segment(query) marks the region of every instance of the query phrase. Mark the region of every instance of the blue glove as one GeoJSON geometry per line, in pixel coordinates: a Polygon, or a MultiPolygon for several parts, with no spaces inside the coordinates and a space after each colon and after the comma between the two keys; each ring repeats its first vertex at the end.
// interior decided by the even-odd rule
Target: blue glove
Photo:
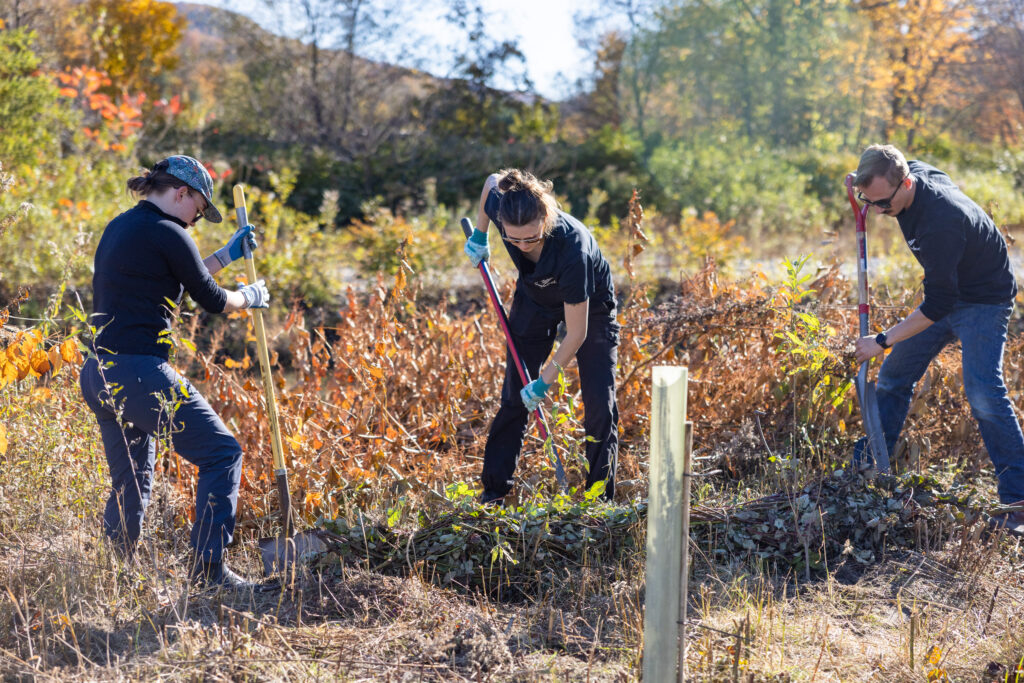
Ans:
{"type": "Polygon", "coordinates": [[[246,308],[268,308],[270,297],[269,291],[263,279],[259,279],[254,283],[246,285],[238,290],[245,297],[246,303],[246,308]]]}
{"type": "Polygon", "coordinates": [[[527,385],[521,390],[520,395],[528,411],[532,412],[536,410],[543,400],[547,391],[551,385],[547,383],[542,379],[538,378],[527,385]]]}
{"type": "Polygon", "coordinates": [[[238,229],[231,237],[224,246],[214,252],[213,256],[217,259],[222,268],[234,261],[244,256],[243,245],[244,240],[248,242],[250,251],[255,250],[258,246],[253,233],[255,229],[253,225],[247,225],[238,229]]]}
{"type": "Polygon", "coordinates": [[[482,232],[474,228],[473,232],[465,244],[464,250],[472,263],[473,266],[478,266],[481,261],[489,259],[490,254],[488,242],[488,237],[486,232],[482,232]]]}

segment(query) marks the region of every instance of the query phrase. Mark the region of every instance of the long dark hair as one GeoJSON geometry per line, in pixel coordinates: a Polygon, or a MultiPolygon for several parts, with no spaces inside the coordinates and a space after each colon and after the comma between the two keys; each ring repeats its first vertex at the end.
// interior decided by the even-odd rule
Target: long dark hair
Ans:
{"type": "Polygon", "coordinates": [[[498,215],[503,225],[523,226],[541,218],[544,234],[549,234],[554,226],[554,219],[557,214],[558,205],[552,193],[553,185],[550,181],[541,181],[529,172],[518,169],[504,169],[498,172],[501,177],[498,182],[497,188],[501,194],[498,215]]]}
{"type": "Polygon", "coordinates": [[[170,188],[176,189],[186,185],[185,182],[167,172],[168,164],[167,159],[155,164],[152,169],[145,171],[143,175],[130,178],[127,182],[127,189],[137,196],[143,197],[160,192],[165,189],[170,188]]]}

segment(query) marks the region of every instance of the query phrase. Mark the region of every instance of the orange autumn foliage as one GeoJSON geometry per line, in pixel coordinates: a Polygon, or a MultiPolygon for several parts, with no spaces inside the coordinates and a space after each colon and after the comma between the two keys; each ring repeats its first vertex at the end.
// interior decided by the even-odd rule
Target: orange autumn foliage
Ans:
{"type": "Polygon", "coordinates": [[[38,378],[48,374],[54,377],[67,364],[79,365],[84,361],[75,337],[67,337],[58,343],[48,341],[39,328],[18,331],[4,349],[0,347],[0,388],[15,382],[19,382],[28,378],[38,378]]]}
{"type": "Polygon", "coordinates": [[[125,93],[116,99],[102,91],[113,82],[105,72],[89,66],[81,66],[54,75],[60,85],[59,94],[74,100],[86,115],[86,125],[82,129],[83,133],[103,150],[122,151],[126,149],[124,142],[135,134],[142,126],[142,106],[147,96],[142,92],[132,95],[125,93]]]}
{"type": "Polygon", "coordinates": [[[63,63],[74,66],[93,65],[109,76],[108,91],[125,91],[157,94],[162,78],[176,69],[179,59],[177,48],[188,24],[173,3],[156,0],[85,0],[67,7],[58,20],[61,24],[58,37],[58,49],[63,63]]]}

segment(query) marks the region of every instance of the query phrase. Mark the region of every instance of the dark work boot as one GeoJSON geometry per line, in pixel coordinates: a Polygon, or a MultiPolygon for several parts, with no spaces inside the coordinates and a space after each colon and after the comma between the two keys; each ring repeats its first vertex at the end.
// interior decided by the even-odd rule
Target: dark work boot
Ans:
{"type": "Polygon", "coordinates": [[[1024,536],[1024,501],[1020,501],[1011,505],[1008,507],[1015,508],[1010,511],[992,516],[989,523],[992,528],[998,530],[1004,530],[1008,533],[1015,536],[1024,536]]]}
{"type": "Polygon", "coordinates": [[[504,498],[507,494],[485,489],[480,496],[479,501],[480,505],[487,505],[504,506],[504,498]]]}
{"type": "Polygon", "coordinates": [[[277,586],[254,582],[245,579],[234,572],[223,562],[210,562],[199,560],[193,567],[191,574],[192,585],[200,589],[212,589],[239,592],[263,592],[275,589],[277,586]]]}

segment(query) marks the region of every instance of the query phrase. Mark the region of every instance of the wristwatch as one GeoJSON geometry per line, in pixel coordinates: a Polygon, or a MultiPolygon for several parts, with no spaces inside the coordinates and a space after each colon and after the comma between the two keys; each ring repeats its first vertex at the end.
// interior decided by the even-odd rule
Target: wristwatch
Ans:
{"type": "Polygon", "coordinates": [[[875,341],[881,348],[886,349],[890,348],[891,345],[887,342],[886,332],[882,332],[875,336],[875,341]]]}

